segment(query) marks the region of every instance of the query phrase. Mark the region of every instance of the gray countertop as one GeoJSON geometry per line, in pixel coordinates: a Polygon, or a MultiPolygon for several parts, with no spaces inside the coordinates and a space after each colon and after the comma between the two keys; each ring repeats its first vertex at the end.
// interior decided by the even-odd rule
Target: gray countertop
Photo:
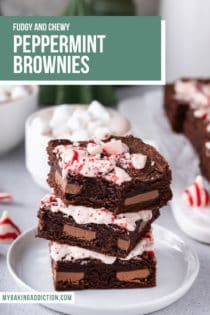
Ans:
{"type": "MultiPolygon", "coordinates": [[[[14,204],[4,206],[0,203],[0,211],[7,209],[16,223],[23,231],[35,226],[37,222],[36,214],[41,197],[43,197],[44,191],[35,184],[25,168],[24,151],[23,143],[19,148],[0,158],[0,191],[10,191],[14,196],[15,200],[14,204]]],[[[188,315],[195,315],[210,314],[210,253],[209,246],[196,242],[188,238],[185,234],[181,232],[172,215],[170,208],[167,207],[162,210],[162,214],[158,221],[159,224],[173,231],[179,235],[189,244],[195,248],[199,256],[200,262],[200,271],[198,277],[189,292],[180,300],[165,309],[154,314],[169,315],[177,314],[188,315]]],[[[54,314],[54,312],[38,305],[2,304],[0,307],[0,314],[9,315],[19,315],[25,313],[32,315],[38,314],[47,315],[54,314]]],[[[0,244],[0,291],[18,291],[18,287],[8,272],[6,265],[6,247],[0,244]]],[[[138,87],[123,90],[118,92],[118,96],[120,100],[126,97],[135,95],[137,99],[144,93],[146,88],[138,87]]]]}

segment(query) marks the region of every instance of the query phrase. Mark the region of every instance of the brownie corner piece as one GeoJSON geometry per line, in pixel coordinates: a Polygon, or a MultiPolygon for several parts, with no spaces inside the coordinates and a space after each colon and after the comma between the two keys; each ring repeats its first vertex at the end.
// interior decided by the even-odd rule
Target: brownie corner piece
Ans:
{"type": "Polygon", "coordinates": [[[189,140],[200,158],[200,168],[203,175],[210,181],[210,153],[208,149],[208,143],[210,143],[210,97],[209,99],[210,91],[210,79],[196,78],[198,79],[183,78],[185,79],[180,79],[175,82],[165,87],[165,96],[164,107],[173,130],[177,132],[182,132],[189,140]]]}
{"type": "Polygon", "coordinates": [[[159,208],[163,206],[171,199],[172,195],[170,187],[171,177],[171,172],[165,159],[158,153],[156,149],[139,139],[131,136],[125,137],[116,137],[100,143],[92,141],[87,142],[73,143],[69,140],[53,140],[49,142],[48,149],[50,172],[48,178],[49,185],[53,188],[55,193],[67,204],[83,205],[96,208],[105,207],[115,213],[134,211],[145,209],[159,208]]]}

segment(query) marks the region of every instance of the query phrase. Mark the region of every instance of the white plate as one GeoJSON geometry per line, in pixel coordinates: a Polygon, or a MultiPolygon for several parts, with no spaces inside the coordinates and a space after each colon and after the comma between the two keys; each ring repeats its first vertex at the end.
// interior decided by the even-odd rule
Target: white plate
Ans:
{"type": "MultiPolygon", "coordinates": [[[[78,315],[89,314],[94,315],[115,314],[124,315],[136,315],[149,313],[158,310],[167,306],[183,296],[189,289],[195,280],[199,270],[199,261],[196,253],[175,234],[160,226],[154,225],[154,230],[155,244],[158,262],[157,277],[157,287],[145,289],[101,290],[94,290],[76,291],[75,296],[75,304],[71,305],[59,304],[49,304],[45,306],[67,314],[78,315]]],[[[33,290],[38,291],[48,291],[53,290],[53,286],[48,248],[48,244],[46,240],[38,239],[35,238],[35,228],[21,235],[12,245],[9,250],[7,260],[9,271],[21,289],[29,291],[33,290]]]]}

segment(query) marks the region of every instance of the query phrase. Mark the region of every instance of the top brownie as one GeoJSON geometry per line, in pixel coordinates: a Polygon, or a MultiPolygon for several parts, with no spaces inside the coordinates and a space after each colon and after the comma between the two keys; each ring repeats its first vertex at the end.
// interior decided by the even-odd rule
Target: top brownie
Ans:
{"type": "Polygon", "coordinates": [[[165,205],[172,195],[170,190],[171,174],[168,164],[164,158],[159,154],[155,148],[132,136],[125,137],[112,137],[103,142],[88,141],[84,142],[73,143],[69,140],[50,140],[47,150],[49,157],[50,172],[48,178],[49,185],[53,188],[55,193],[61,198],[66,205],[70,204],[81,205],[94,208],[105,207],[116,214],[118,213],[148,209],[159,208],[165,205]]]}

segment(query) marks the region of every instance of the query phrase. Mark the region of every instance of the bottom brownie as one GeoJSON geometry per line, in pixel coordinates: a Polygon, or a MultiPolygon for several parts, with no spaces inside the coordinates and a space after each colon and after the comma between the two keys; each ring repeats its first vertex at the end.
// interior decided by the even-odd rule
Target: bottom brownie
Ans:
{"type": "Polygon", "coordinates": [[[153,248],[153,241],[150,231],[142,241],[137,245],[126,258],[119,258],[98,253],[79,247],[60,244],[53,242],[50,243],[50,252],[52,263],[52,267],[55,290],[70,290],[93,289],[133,288],[143,288],[154,287],[156,284],[156,260],[153,248]]]}

